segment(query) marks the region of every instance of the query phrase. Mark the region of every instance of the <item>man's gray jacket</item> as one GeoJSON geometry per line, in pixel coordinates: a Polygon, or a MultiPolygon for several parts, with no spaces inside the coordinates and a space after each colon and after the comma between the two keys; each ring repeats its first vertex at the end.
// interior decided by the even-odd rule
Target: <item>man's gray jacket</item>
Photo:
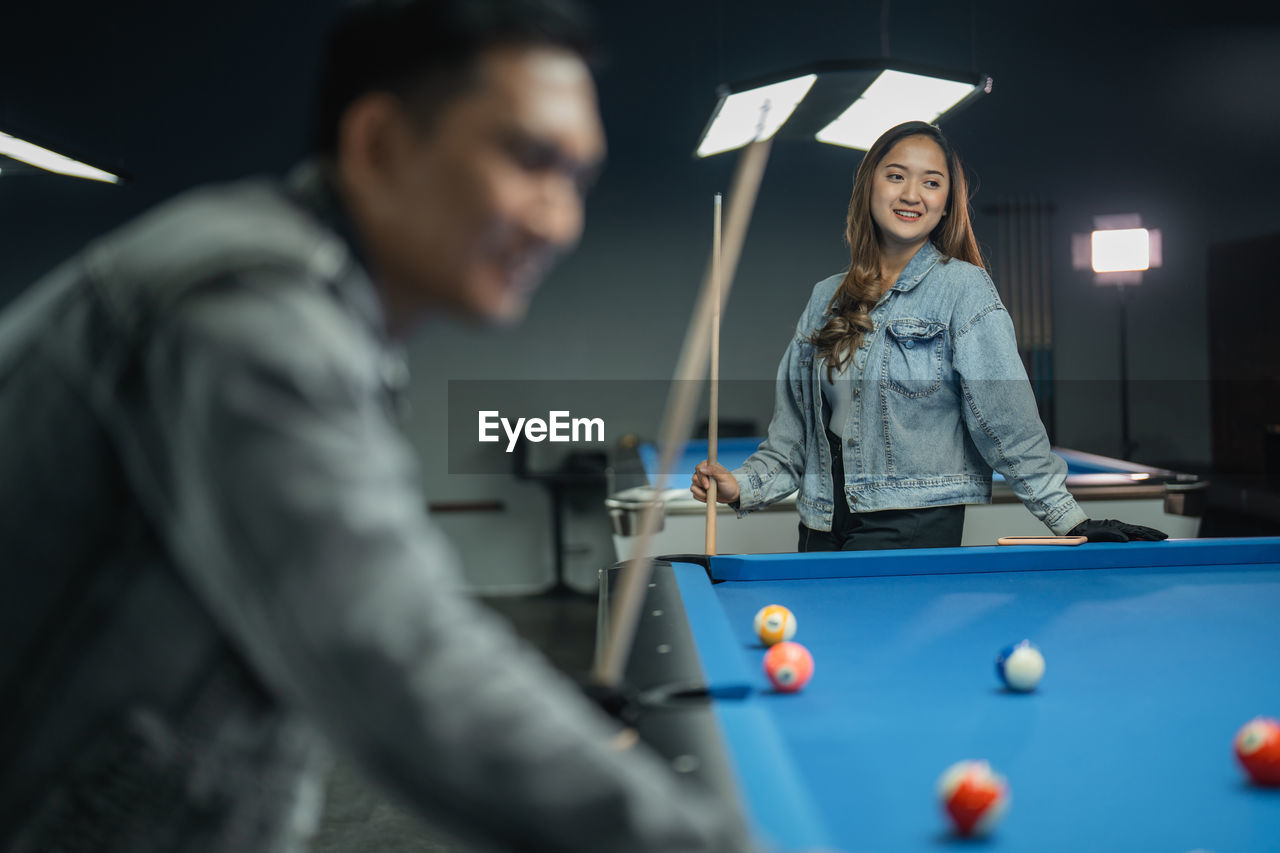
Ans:
{"type": "Polygon", "coordinates": [[[606,745],[615,727],[463,591],[450,545],[426,515],[410,451],[396,424],[394,396],[406,373],[385,331],[379,300],[316,168],[290,182],[252,181],[188,192],[90,246],[20,297],[0,318],[0,547],[4,654],[0,659],[0,848],[24,851],[274,851],[299,849],[318,817],[325,739],[353,755],[413,805],[509,848],[603,852],[741,849],[739,831],[722,806],[680,785],[646,750],[618,754],[606,745]]]}

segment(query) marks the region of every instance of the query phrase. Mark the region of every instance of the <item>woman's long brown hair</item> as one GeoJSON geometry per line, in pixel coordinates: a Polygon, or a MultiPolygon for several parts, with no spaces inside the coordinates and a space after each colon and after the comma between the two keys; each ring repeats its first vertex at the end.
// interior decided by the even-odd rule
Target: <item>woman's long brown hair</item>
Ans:
{"type": "Polygon", "coordinates": [[[879,298],[883,284],[881,277],[880,229],[870,214],[870,199],[876,169],[895,144],[909,136],[925,136],[936,142],[944,153],[950,178],[950,188],[944,216],[928,237],[945,258],[959,258],[980,267],[984,266],[972,229],[967,182],[959,157],[938,128],[925,122],[913,121],[895,126],[880,136],[864,157],[857,171],[846,220],[846,239],[850,247],[851,265],[827,308],[828,320],[811,338],[818,355],[827,361],[829,377],[842,370],[873,328],[869,313],[879,298]]]}

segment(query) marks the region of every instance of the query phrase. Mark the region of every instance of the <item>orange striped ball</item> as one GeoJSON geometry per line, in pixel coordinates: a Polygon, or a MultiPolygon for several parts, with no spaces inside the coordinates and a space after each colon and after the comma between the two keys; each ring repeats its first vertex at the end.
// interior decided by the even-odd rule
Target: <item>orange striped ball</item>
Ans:
{"type": "Polygon", "coordinates": [[[754,623],[754,631],[764,645],[769,646],[792,639],[796,633],[797,623],[795,616],[789,609],[782,605],[772,604],[760,609],[755,616],[754,623]]]}

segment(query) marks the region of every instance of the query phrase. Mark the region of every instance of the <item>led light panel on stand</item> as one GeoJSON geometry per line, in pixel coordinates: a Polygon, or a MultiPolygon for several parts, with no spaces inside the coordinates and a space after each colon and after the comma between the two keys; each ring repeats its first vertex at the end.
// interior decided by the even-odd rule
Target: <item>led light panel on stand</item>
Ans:
{"type": "Polygon", "coordinates": [[[1140,214],[1114,214],[1094,217],[1094,230],[1088,233],[1076,233],[1072,235],[1072,266],[1076,269],[1093,271],[1095,284],[1111,286],[1142,283],[1144,272],[1162,267],[1162,235],[1159,229],[1143,227],[1140,214]]]}
{"type": "Polygon", "coordinates": [[[1146,228],[1133,228],[1129,229],[1096,230],[1091,233],[1091,265],[1094,273],[1130,271],[1142,271],[1150,268],[1150,234],[1146,228]]]}
{"type": "Polygon", "coordinates": [[[1092,271],[1095,284],[1115,287],[1119,314],[1119,362],[1121,458],[1130,460],[1137,445],[1131,437],[1129,410],[1127,338],[1126,285],[1142,285],[1144,273],[1162,266],[1162,247],[1161,232],[1157,229],[1143,227],[1141,215],[1134,213],[1093,216],[1094,230],[1087,234],[1077,233],[1072,235],[1072,265],[1075,269],[1092,271]]]}

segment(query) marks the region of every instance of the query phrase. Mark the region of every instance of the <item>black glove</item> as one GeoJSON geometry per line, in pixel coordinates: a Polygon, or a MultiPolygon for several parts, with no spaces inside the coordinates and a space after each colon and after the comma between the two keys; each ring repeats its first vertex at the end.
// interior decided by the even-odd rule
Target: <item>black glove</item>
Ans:
{"type": "Polygon", "coordinates": [[[638,691],[624,683],[617,686],[607,686],[587,677],[577,679],[578,686],[586,697],[595,704],[605,713],[629,727],[634,727],[640,715],[641,709],[638,691]]]}
{"type": "Polygon", "coordinates": [[[1090,542],[1108,542],[1151,541],[1167,539],[1169,535],[1156,529],[1140,525],[1130,524],[1116,520],[1098,520],[1088,519],[1069,530],[1069,536],[1086,536],[1090,542]]]}

